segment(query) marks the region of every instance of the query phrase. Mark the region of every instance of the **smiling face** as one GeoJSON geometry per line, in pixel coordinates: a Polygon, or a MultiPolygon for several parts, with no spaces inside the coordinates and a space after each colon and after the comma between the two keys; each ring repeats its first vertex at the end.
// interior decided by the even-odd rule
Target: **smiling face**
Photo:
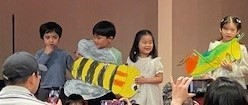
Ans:
{"type": "Polygon", "coordinates": [[[140,40],[139,43],[139,49],[140,53],[139,56],[142,57],[146,57],[150,55],[148,54],[150,54],[152,50],[154,45],[152,44],[154,44],[153,41],[152,36],[148,34],[144,35],[143,35],[140,40]]]}
{"type": "Polygon", "coordinates": [[[229,23],[225,24],[223,28],[220,29],[220,33],[221,33],[223,39],[221,40],[224,42],[225,42],[229,41],[235,37],[236,37],[236,36],[239,32],[236,26],[232,21],[231,23],[229,23]]]}
{"type": "Polygon", "coordinates": [[[97,48],[102,49],[102,48],[106,48],[110,46],[112,41],[113,41],[113,37],[112,36],[107,38],[106,36],[98,35],[93,35],[93,40],[97,48]]]}

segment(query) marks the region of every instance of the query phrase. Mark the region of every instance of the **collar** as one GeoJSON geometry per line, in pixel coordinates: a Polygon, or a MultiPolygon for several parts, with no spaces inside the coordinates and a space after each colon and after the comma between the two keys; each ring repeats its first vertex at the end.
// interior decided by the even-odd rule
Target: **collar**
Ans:
{"type": "Polygon", "coordinates": [[[30,96],[34,96],[27,88],[20,86],[12,85],[8,85],[6,86],[1,90],[0,95],[3,94],[1,95],[6,94],[20,94],[30,96]]]}

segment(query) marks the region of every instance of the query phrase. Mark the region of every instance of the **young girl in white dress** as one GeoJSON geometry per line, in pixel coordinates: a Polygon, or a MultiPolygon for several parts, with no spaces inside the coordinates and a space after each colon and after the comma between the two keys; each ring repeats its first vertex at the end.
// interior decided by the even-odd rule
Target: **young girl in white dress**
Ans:
{"type": "Polygon", "coordinates": [[[131,51],[127,60],[127,64],[133,66],[137,67],[141,72],[141,76],[136,78],[135,81],[139,85],[137,94],[133,97],[131,98],[134,99],[140,105],[162,105],[162,94],[159,85],[163,80],[163,66],[160,60],[160,57],[157,57],[157,51],[152,33],[148,30],[141,30],[136,34],[131,51]]]}
{"type": "MultiPolygon", "coordinates": [[[[240,44],[241,52],[241,59],[234,62],[229,62],[226,60],[222,60],[222,67],[219,68],[211,72],[206,75],[203,75],[204,78],[209,77],[213,78],[214,79],[218,77],[227,77],[232,78],[236,80],[246,89],[245,78],[245,74],[247,74],[248,72],[248,60],[247,49],[244,44],[240,44]]],[[[221,36],[222,37],[218,40],[209,44],[209,51],[210,51],[220,44],[226,42],[227,42],[236,37],[238,37],[237,35],[239,34],[241,27],[241,20],[236,17],[232,16],[227,16],[223,18],[220,23],[220,29],[219,29],[221,36]]]]}

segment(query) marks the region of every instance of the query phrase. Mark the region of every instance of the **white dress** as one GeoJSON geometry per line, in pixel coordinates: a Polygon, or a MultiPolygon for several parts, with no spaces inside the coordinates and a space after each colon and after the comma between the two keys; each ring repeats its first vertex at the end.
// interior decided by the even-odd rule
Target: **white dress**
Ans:
{"type": "MultiPolygon", "coordinates": [[[[137,103],[141,105],[162,105],[162,94],[161,90],[159,86],[159,84],[142,84],[138,89],[138,93],[133,97],[131,98],[135,100],[136,100],[137,103]]],[[[163,67],[162,63],[160,61],[161,58],[159,57],[153,59],[150,57],[145,58],[141,58],[139,57],[137,61],[135,63],[130,60],[130,58],[127,59],[128,66],[129,65],[131,65],[136,67],[141,71],[141,75],[144,77],[155,77],[155,75],[159,73],[163,73],[162,69],[163,67]]]]}
{"type": "MultiPolygon", "coordinates": [[[[237,81],[246,89],[246,85],[244,76],[248,73],[248,59],[247,50],[245,46],[244,45],[240,45],[241,51],[241,59],[233,63],[232,68],[234,70],[230,71],[225,69],[226,68],[221,67],[215,70],[210,73],[213,77],[217,78],[218,77],[229,77],[235,79],[237,81]]],[[[212,41],[209,45],[209,49],[208,49],[209,51],[213,49],[220,44],[224,42],[220,41],[216,41],[214,42],[212,44],[212,41]]]]}

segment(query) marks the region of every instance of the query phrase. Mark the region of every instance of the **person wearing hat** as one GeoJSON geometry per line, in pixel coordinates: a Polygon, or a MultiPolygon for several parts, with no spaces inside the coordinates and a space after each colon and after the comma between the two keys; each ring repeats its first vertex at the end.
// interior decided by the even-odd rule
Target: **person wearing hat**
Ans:
{"type": "MultiPolygon", "coordinates": [[[[3,75],[4,80],[6,85],[0,92],[0,105],[14,105],[18,104],[23,105],[52,105],[48,103],[38,100],[34,95],[36,92],[39,86],[41,76],[40,75],[40,71],[46,71],[47,69],[44,65],[38,64],[34,57],[30,53],[24,52],[17,52],[10,56],[4,61],[2,69],[3,75]]],[[[61,101],[59,100],[60,101],[56,104],[58,105],[62,105],[61,101]]]]}

